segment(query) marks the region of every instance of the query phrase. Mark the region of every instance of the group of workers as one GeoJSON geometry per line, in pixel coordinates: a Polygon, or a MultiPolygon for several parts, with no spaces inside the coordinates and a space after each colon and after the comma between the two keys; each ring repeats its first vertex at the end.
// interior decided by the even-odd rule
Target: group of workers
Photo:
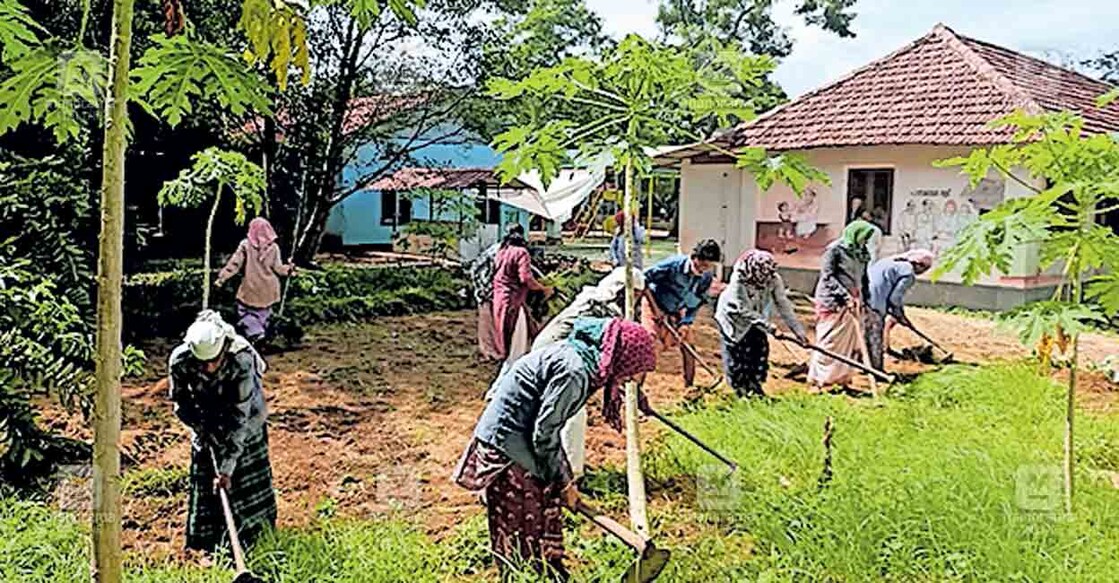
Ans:
{"type": "MultiPolygon", "coordinates": [[[[586,404],[602,389],[601,417],[618,432],[622,431],[624,387],[630,381],[641,387],[647,373],[655,371],[658,351],[680,346],[686,387],[695,382],[694,323],[709,294],[723,253],[715,240],[700,240],[688,255],[676,255],[632,275],[639,323],[624,319],[626,267],[618,267],[594,286],[586,287],[538,333],[525,303],[531,291],[552,295],[553,290],[536,279],[523,228],[513,225],[500,243],[484,251],[470,268],[479,309],[478,344],[483,355],[503,363],[486,396],[486,406],[452,478],[458,485],[481,494],[486,505],[492,551],[502,569],[527,564],[556,579],[565,580],[562,507],[575,508],[579,501],[577,482],[585,467],[586,404]]],[[[276,503],[268,454],[267,413],[261,379],[267,365],[252,344],[267,323],[268,309],[253,298],[274,299],[279,277],[293,270],[280,260],[274,232],[257,221],[219,278],[220,283],[242,270],[238,331],[213,311],[201,312],[169,359],[170,395],[176,414],[192,431],[187,547],[210,551],[220,545],[225,533],[217,489],[226,489],[242,541],[249,542],[276,523],[276,503]]],[[[817,345],[845,356],[864,355],[879,370],[892,322],[906,322],[903,297],[918,275],[931,267],[932,253],[915,251],[867,265],[871,224],[856,219],[825,252],[815,296],[817,345]]],[[[769,364],[770,315],[774,308],[799,343],[808,343],[772,254],[752,248],[738,257],[714,308],[714,321],[721,337],[723,366],[730,386],[741,396],[763,395],[769,364]]],[[[844,363],[814,353],[808,369],[808,381],[819,387],[847,383],[855,373],[844,363]]],[[[650,411],[640,391],[640,409],[650,411]]]]}

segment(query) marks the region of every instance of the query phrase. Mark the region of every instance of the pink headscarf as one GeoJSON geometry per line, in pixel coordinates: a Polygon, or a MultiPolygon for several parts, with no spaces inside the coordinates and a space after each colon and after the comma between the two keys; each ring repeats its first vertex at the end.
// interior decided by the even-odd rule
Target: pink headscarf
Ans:
{"type": "Polygon", "coordinates": [[[602,351],[598,369],[591,382],[593,386],[604,386],[603,418],[617,430],[621,431],[623,398],[619,380],[645,372],[653,372],[656,367],[656,352],[654,339],[645,329],[635,322],[619,319],[613,319],[607,324],[602,341],[602,351]]]}
{"type": "Polygon", "coordinates": [[[253,218],[249,225],[247,238],[254,247],[258,249],[263,249],[276,241],[277,236],[273,228],[268,220],[262,217],[253,218]]]}
{"type": "Polygon", "coordinates": [[[923,249],[915,249],[906,252],[896,258],[907,261],[915,265],[921,266],[927,269],[931,268],[935,260],[935,254],[929,250],[923,249]]]}

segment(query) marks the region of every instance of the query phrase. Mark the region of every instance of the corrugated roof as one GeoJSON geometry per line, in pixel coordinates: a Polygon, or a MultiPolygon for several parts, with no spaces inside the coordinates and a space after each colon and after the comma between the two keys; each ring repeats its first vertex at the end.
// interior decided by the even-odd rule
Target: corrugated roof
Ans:
{"type": "Polygon", "coordinates": [[[1083,115],[1089,132],[1119,131],[1119,103],[1103,109],[1095,107],[1095,99],[1113,87],[1108,84],[998,46],[960,36],[944,25],[937,25],[930,34],[852,73],[834,83],[807,94],[717,137],[714,141],[734,147],[757,146],[775,150],[787,150],[823,147],[913,144],[944,145],[989,145],[1008,142],[1013,132],[1009,128],[991,129],[989,122],[1021,108],[1032,112],[1071,110],[1083,115]]]}

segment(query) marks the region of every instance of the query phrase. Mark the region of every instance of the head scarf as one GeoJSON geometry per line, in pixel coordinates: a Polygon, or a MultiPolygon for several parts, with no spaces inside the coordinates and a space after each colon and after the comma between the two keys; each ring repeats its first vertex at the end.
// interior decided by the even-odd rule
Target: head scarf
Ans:
{"type": "Polygon", "coordinates": [[[857,259],[864,262],[869,261],[870,256],[867,244],[874,234],[875,227],[870,223],[860,219],[852,222],[845,228],[840,239],[840,244],[857,259]]]}
{"type": "Polygon", "coordinates": [[[931,268],[935,260],[935,254],[929,250],[923,249],[913,249],[899,256],[895,259],[907,261],[917,266],[920,266],[927,270],[931,268]]]}
{"type": "Polygon", "coordinates": [[[762,287],[769,284],[778,273],[778,265],[773,256],[768,252],[756,249],[751,249],[742,254],[736,262],[735,268],[742,273],[745,283],[757,287],[762,287]]]}
{"type": "Polygon", "coordinates": [[[575,322],[573,331],[568,341],[580,355],[591,374],[591,388],[604,387],[603,406],[604,419],[620,432],[622,428],[622,418],[621,409],[623,401],[619,380],[644,372],[652,372],[656,365],[656,354],[653,337],[637,323],[620,319],[580,318],[575,322]]]}
{"type": "Polygon", "coordinates": [[[272,226],[268,220],[262,217],[253,218],[249,225],[247,237],[250,243],[257,249],[262,249],[270,245],[276,241],[277,236],[272,226]]]}
{"type": "MultiPolygon", "coordinates": [[[[601,302],[606,303],[612,302],[616,300],[619,293],[623,291],[625,287],[625,267],[618,267],[600,281],[594,288],[594,299],[601,302]]],[[[643,274],[640,270],[634,269],[633,273],[634,287],[636,291],[644,290],[644,278],[643,274]]]]}
{"type": "Polygon", "coordinates": [[[266,369],[266,364],[262,358],[245,338],[237,334],[233,326],[225,322],[218,312],[211,310],[204,310],[197,315],[195,322],[188,329],[183,339],[194,357],[201,361],[208,362],[220,356],[227,345],[229,354],[236,354],[246,350],[251,351],[256,361],[257,368],[262,374],[266,369]]]}

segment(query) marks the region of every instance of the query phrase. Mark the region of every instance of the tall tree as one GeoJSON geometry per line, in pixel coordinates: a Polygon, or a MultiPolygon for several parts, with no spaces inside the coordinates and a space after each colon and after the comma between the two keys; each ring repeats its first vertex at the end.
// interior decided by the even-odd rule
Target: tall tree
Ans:
{"type": "MultiPolygon", "coordinates": [[[[714,36],[725,44],[738,45],[740,49],[755,54],[781,58],[789,55],[794,44],[786,29],[773,19],[773,6],[782,0],[661,0],[657,21],[662,33],[668,37],[682,40],[687,44],[693,45],[707,36],[714,36]]],[[[807,24],[819,26],[842,37],[854,37],[850,25],[855,16],[851,9],[858,0],[794,0],[798,3],[795,12],[803,17],[807,24]]]]}

